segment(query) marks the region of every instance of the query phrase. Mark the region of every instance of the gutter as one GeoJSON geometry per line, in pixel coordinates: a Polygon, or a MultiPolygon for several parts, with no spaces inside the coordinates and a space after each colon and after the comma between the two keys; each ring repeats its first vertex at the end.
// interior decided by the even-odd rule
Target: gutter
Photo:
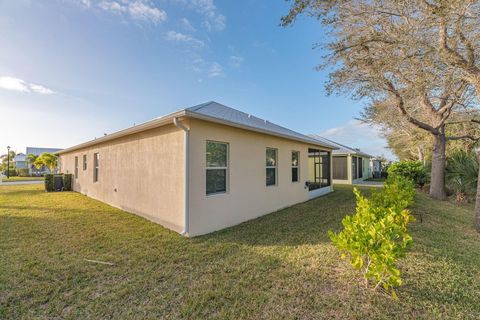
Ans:
{"type": "Polygon", "coordinates": [[[184,155],[185,159],[184,163],[185,167],[184,182],[184,228],[180,235],[188,237],[189,235],[189,132],[190,128],[189,128],[184,125],[179,121],[179,117],[173,117],[173,124],[178,128],[184,130],[184,155]]]}

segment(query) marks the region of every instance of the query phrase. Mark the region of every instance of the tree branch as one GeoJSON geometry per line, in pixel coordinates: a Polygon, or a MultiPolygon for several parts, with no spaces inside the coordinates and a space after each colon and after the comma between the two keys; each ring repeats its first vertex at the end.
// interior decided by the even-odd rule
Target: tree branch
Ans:
{"type": "Polygon", "coordinates": [[[475,137],[471,135],[465,135],[461,136],[456,136],[446,137],[446,140],[469,140],[476,141],[480,140],[480,137],[475,137]]]}

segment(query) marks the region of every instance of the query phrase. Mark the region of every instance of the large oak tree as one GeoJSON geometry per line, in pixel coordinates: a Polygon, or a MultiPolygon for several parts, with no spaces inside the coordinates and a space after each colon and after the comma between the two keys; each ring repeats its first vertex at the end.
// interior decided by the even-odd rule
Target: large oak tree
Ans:
{"type": "Polygon", "coordinates": [[[329,92],[352,93],[354,97],[370,99],[371,105],[380,103],[387,106],[395,114],[400,114],[406,121],[429,134],[432,138],[432,163],[430,193],[433,198],[445,199],[445,180],[444,176],[447,140],[475,139],[472,135],[450,136],[448,126],[465,122],[471,124],[477,120],[472,115],[476,109],[478,100],[473,97],[480,92],[480,75],[474,67],[477,56],[475,44],[478,29],[469,17],[476,17],[478,9],[477,1],[379,0],[295,0],[289,14],[282,19],[283,25],[290,25],[301,13],[317,18],[323,25],[329,34],[325,37],[327,49],[329,53],[321,67],[333,67],[327,87],[329,92]],[[462,5],[463,11],[448,4],[452,2],[459,5],[467,2],[475,5],[468,6],[462,5]],[[468,32],[453,31],[468,23],[468,32]],[[455,123],[450,122],[455,114],[455,123]],[[456,21],[461,17],[462,23],[456,21]]]}

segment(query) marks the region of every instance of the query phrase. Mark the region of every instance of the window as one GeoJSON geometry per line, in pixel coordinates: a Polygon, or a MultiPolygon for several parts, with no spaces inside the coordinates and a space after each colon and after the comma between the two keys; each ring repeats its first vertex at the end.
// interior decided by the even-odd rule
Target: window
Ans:
{"type": "Polygon", "coordinates": [[[266,151],[266,186],[270,186],[278,184],[277,183],[277,178],[276,180],[277,172],[277,149],[271,148],[267,148],[266,151]]]}
{"type": "Polygon", "coordinates": [[[78,177],[78,156],[75,156],[75,167],[74,171],[75,179],[79,178],[78,177]]]}
{"type": "Polygon", "coordinates": [[[228,144],[220,142],[207,141],[206,146],[206,194],[224,193],[227,189],[228,153],[228,144]]]}
{"type": "Polygon", "coordinates": [[[87,168],[87,155],[83,155],[83,170],[85,171],[87,168]]]}
{"type": "Polygon", "coordinates": [[[297,151],[292,151],[292,182],[298,182],[299,180],[299,152],[297,151]]]}
{"type": "Polygon", "coordinates": [[[99,177],[99,153],[94,153],[94,172],[93,181],[96,182],[98,181],[99,177]]]}

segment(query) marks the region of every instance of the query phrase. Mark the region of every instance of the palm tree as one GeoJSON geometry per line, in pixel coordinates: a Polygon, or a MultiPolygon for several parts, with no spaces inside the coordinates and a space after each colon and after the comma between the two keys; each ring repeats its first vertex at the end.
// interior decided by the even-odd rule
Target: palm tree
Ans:
{"type": "Polygon", "coordinates": [[[457,202],[462,202],[475,195],[477,188],[478,169],[479,167],[476,156],[473,152],[465,153],[467,152],[457,152],[452,154],[447,161],[446,172],[446,176],[447,186],[455,192],[457,202]]]}
{"type": "Polygon", "coordinates": [[[40,169],[44,166],[48,167],[49,168],[51,173],[53,173],[57,165],[57,158],[58,157],[53,154],[49,153],[44,153],[39,156],[38,156],[34,162],[34,165],[39,169],[40,169]]]}
{"type": "Polygon", "coordinates": [[[33,167],[35,162],[38,157],[37,155],[33,154],[28,154],[26,158],[30,168],[32,168],[33,167]]]}

